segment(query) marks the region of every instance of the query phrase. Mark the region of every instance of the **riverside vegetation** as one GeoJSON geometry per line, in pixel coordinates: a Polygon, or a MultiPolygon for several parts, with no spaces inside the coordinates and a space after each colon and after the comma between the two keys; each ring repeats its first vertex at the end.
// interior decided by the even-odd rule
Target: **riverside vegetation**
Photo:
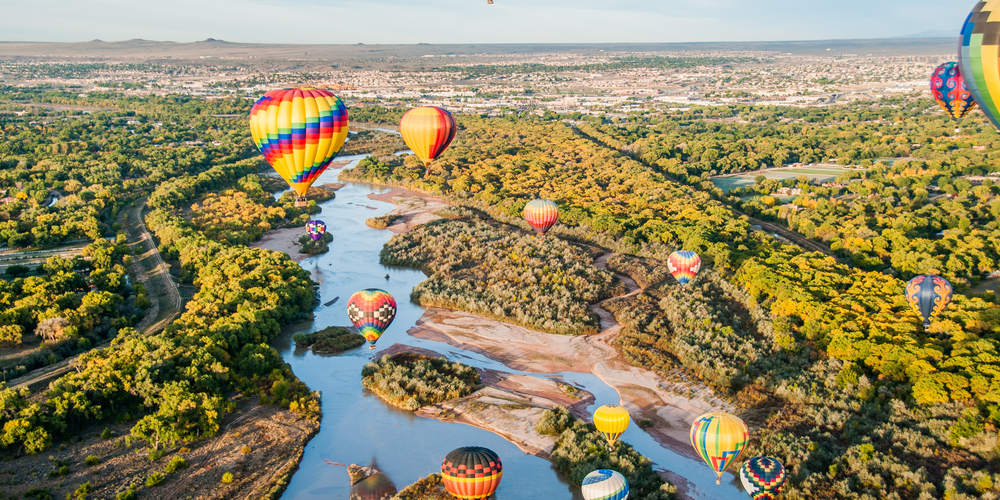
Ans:
{"type": "Polygon", "coordinates": [[[293,340],[297,346],[311,349],[314,353],[335,353],[340,352],[363,345],[366,341],[363,335],[352,332],[346,328],[333,326],[313,333],[298,333],[293,336],[293,340]]]}
{"type": "Polygon", "coordinates": [[[374,392],[390,404],[408,410],[416,410],[420,407],[466,396],[472,393],[480,383],[480,376],[474,368],[460,363],[409,352],[404,352],[393,355],[385,355],[380,359],[365,365],[362,371],[362,383],[364,387],[374,392]]]}
{"type": "MultiPolygon", "coordinates": [[[[664,373],[678,367],[706,382],[735,402],[754,429],[750,453],[777,456],[789,469],[784,498],[965,498],[1000,496],[997,450],[1000,408],[1000,313],[991,294],[969,297],[959,294],[927,332],[903,298],[903,281],[916,272],[938,272],[954,278],[959,287],[997,269],[990,233],[996,215],[977,208],[975,218],[956,211],[994,202],[996,186],[968,189],[955,175],[993,172],[990,149],[970,151],[940,134],[946,123],[929,101],[886,100],[867,110],[854,105],[800,110],[738,106],[693,109],[683,113],[642,113],[623,120],[525,114],[500,118],[459,116],[461,130],[451,148],[427,169],[410,157],[367,165],[353,176],[448,196],[454,203],[477,208],[504,223],[515,224],[526,201],[538,197],[555,200],[561,208],[560,223],[548,234],[604,247],[633,257],[610,259],[609,265],[647,287],[640,295],[606,302],[624,328],[617,342],[628,362],[664,373]],[[910,183],[954,185],[957,197],[920,201],[927,224],[899,228],[915,245],[924,245],[931,257],[913,256],[929,265],[913,266],[891,256],[874,265],[849,253],[851,266],[776,240],[751,228],[751,221],[728,208],[735,202],[709,183],[710,167],[685,177],[679,168],[698,169],[725,161],[720,149],[704,154],[709,143],[741,145],[744,157],[759,158],[769,141],[789,154],[734,167],[747,169],[766,161],[818,161],[831,156],[860,161],[878,154],[925,156],[942,166],[922,165],[910,183]],[[681,247],[701,253],[705,267],[695,282],[682,289],[661,271],[668,252],[681,247]],[[933,263],[954,237],[980,252],[957,274],[933,263]],[[957,230],[934,236],[936,216],[955,222],[957,230]],[[644,138],[616,143],[609,140],[627,132],[644,138]],[[730,124],[720,120],[738,116],[751,124],[730,124]],[[667,149],[669,133],[684,140],[667,149]],[[566,118],[580,121],[576,127],[559,121],[566,118]],[[789,122],[771,127],[787,114],[789,122]],[[955,213],[955,220],[934,207],[955,213]]],[[[854,219],[873,227],[893,223],[888,213],[862,198],[845,200],[854,219]]],[[[459,300],[468,285],[456,283],[435,292],[452,300],[452,307],[475,310],[459,300]]],[[[991,144],[983,122],[962,123],[981,144],[991,144]]],[[[412,264],[431,270],[454,256],[439,253],[428,262],[418,259],[412,264]]],[[[867,175],[907,175],[915,166],[912,161],[906,172],[880,166],[867,175]]],[[[386,254],[406,240],[401,237],[387,245],[386,254]]],[[[916,207],[899,197],[890,205],[916,207]]],[[[449,224],[441,221],[426,232],[440,231],[449,224]]]]}

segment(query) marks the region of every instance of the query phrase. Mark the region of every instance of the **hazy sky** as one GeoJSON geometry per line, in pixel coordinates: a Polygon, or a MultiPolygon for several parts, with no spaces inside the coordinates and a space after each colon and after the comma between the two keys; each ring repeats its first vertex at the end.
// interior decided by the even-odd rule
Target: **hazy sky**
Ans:
{"type": "Polygon", "coordinates": [[[566,43],[798,40],[844,38],[882,38],[935,30],[957,31],[976,0],[503,0],[488,6],[486,0],[99,0],[0,0],[0,41],[66,41],[147,39],[187,42],[214,38],[237,42],[349,44],[354,43],[516,43],[539,42],[566,43]]]}

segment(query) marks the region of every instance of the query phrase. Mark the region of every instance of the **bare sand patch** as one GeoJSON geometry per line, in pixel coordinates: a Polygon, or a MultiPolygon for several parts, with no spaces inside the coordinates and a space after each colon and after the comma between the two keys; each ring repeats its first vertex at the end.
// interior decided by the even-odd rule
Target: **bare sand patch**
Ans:
{"type": "Polygon", "coordinates": [[[300,253],[301,244],[297,241],[301,236],[305,235],[305,228],[299,227],[295,228],[285,228],[267,232],[262,239],[250,245],[251,248],[261,248],[286,253],[293,261],[298,262],[311,256],[300,253]]]}
{"type": "Polygon", "coordinates": [[[402,189],[395,189],[389,192],[378,194],[370,194],[368,198],[375,201],[380,201],[395,204],[396,208],[389,214],[401,216],[391,225],[386,228],[396,234],[403,233],[417,226],[440,218],[432,213],[450,205],[441,199],[429,195],[402,189]]]}

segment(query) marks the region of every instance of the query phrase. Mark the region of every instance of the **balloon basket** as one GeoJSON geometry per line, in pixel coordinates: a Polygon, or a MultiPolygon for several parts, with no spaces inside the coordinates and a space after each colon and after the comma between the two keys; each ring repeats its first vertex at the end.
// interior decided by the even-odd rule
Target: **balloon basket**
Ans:
{"type": "Polygon", "coordinates": [[[307,200],[303,198],[304,199],[296,199],[294,203],[294,206],[299,208],[306,207],[308,206],[308,202],[307,200]]]}
{"type": "Polygon", "coordinates": [[[369,349],[372,350],[376,349],[376,346],[375,345],[371,345],[370,344],[369,349]]]}

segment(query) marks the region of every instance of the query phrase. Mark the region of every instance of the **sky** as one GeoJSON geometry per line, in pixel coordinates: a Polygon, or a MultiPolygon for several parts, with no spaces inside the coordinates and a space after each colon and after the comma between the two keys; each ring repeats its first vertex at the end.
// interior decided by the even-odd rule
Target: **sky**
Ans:
{"type": "Polygon", "coordinates": [[[499,0],[492,5],[480,0],[0,0],[0,41],[40,41],[67,42],[95,40],[116,41],[138,38],[163,41],[190,42],[209,38],[246,43],[373,44],[454,43],[574,43],[740,41],[774,41],[895,37],[934,30],[957,32],[976,0],[499,0]]]}

